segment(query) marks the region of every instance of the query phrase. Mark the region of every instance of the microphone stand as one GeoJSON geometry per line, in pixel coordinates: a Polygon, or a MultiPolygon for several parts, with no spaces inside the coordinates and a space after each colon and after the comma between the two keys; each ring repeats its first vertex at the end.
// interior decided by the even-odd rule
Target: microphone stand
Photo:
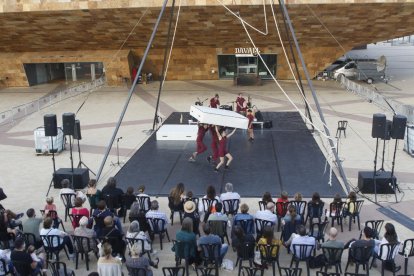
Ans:
{"type": "Polygon", "coordinates": [[[53,172],[54,172],[51,180],[50,183],[46,196],[47,197],[49,193],[52,186],[53,182],[56,172],[55,162],[55,158],[53,146],[53,136],[50,136],[51,140],[51,148],[52,156],[53,168],[53,172]]]}
{"type": "Polygon", "coordinates": [[[117,162],[115,163],[111,162],[111,166],[122,166],[120,165],[124,164],[124,162],[120,162],[119,155],[119,142],[122,138],[123,137],[118,137],[117,140],[116,153],[117,151],[117,162]]]}

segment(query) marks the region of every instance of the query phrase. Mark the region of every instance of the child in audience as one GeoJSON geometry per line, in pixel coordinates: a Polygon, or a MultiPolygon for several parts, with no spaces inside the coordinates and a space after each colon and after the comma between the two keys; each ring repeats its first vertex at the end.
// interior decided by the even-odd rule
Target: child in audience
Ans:
{"type": "Polygon", "coordinates": [[[357,199],[356,193],[353,191],[351,191],[348,195],[348,196],[345,202],[343,209],[343,215],[344,217],[355,212],[355,203],[357,199]]]}
{"type": "Polygon", "coordinates": [[[58,217],[57,214],[57,209],[55,204],[54,203],[54,198],[52,197],[47,197],[46,200],[46,204],[44,208],[45,216],[48,216],[52,218],[53,222],[53,228],[58,228],[61,221],[58,217]],[[53,213],[51,216],[49,213],[49,211],[56,211],[56,214],[53,213]]]}
{"type": "Polygon", "coordinates": [[[328,217],[335,216],[336,212],[336,210],[337,204],[342,203],[342,199],[339,193],[336,193],[334,197],[332,203],[331,201],[332,207],[332,209],[330,204],[329,209],[326,209],[326,217],[328,217]]]}

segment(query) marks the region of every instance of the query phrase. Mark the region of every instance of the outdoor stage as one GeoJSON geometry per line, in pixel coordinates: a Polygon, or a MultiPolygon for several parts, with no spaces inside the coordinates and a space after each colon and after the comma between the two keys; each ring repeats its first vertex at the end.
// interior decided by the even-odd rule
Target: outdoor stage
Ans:
{"type": "MultiPolygon", "coordinates": [[[[323,197],[333,197],[335,193],[345,194],[336,176],[332,175],[332,187],[328,186],[329,176],[329,168],[324,174],[325,166],[325,158],[316,142],[298,112],[263,112],[264,118],[273,121],[273,129],[255,129],[255,139],[253,143],[249,142],[246,130],[238,130],[229,140],[228,149],[234,158],[229,170],[224,170],[224,165],[220,170],[219,174],[213,171],[214,167],[207,162],[206,157],[211,154],[210,147],[210,135],[206,134],[204,141],[208,148],[207,152],[197,157],[197,161],[193,163],[188,161],[189,156],[195,151],[195,141],[157,141],[155,132],[117,173],[116,177],[119,187],[125,191],[127,187],[131,186],[135,189],[143,183],[146,187],[146,193],[153,196],[163,196],[168,195],[171,188],[180,182],[184,183],[186,191],[191,190],[197,196],[205,195],[206,186],[211,185],[215,186],[217,193],[223,192],[225,184],[229,182],[233,183],[234,191],[245,197],[260,197],[268,190],[274,197],[286,190],[291,198],[296,192],[301,192],[304,197],[310,197],[316,190],[323,197]]],[[[188,113],[174,112],[163,124],[179,124],[182,115],[182,123],[187,123],[191,118],[188,113]]]]}

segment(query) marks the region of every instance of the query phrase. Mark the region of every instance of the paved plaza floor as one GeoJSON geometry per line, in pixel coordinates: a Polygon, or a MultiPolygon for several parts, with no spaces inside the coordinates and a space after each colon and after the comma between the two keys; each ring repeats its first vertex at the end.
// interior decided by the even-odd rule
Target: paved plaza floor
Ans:
{"type": "MultiPolygon", "coordinates": [[[[53,171],[51,156],[39,156],[35,154],[33,132],[35,128],[43,125],[43,115],[53,113],[58,115],[58,125],[61,125],[61,115],[66,112],[75,112],[82,125],[82,139],[80,143],[83,162],[96,173],[101,163],[103,155],[125,102],[129,87],[105,87],[91,93],[84,93],[41,110],[12,125],[2,126],[0,133],[0,185],[9,197],[1,203],[7,208],[24,213],[28,208],[43,209],[47,192],[53,171]]],[[[374,105],[340,87],[338,83],[331,81],[315,81],[314,85],[332,137],[336,135],[337,121],[348,120],[347,134],[339,139],[339,155],[351,186],[357,187],[358,170],[374,170],[375,139],[371,138],[371,122],[373,113],[384,112],[374,105]]],[[[230,81],[169,81],[165,83],[160,101],[160,114],[165,120],[171,112],[188,112],[191,105],[199,98],[203,100],[219,93],[221,104],[229,104],[235,100],[239,91],[253,98],[253,102],[261,111],[294,111],[295,109],[279,88],[272,82],[266,82],[261,86],[237,87],[230,81]]],[[[159,83],[153,82],[146,85],[140,85],[135,90],[117,137],[123,137],[119,142],[120,161],[126,162],[145,141],[152,127],[159,83]]],[[[403,144],[401,140],[398,145],[395,170],[401,192],[397,194],[399,203],[395,203],[394,195],[378,195],[378,202],[381,206],[399,211],[410,218],[414,217],[414,159],[403,151],[403,144]]],[[[56,87],[53,85],[44,85],[36,88],[11,88],[0,90],[0,111],[22,104],[48,93],[56,87]]],[[[361,217],[362,223],[369,219],[384,219],[395,224],[400,240],[414,237],[414,232],[399,221],[385,215],[378,210],[380,206],[372,203],[373,195],[366,195],[361,217]]],[[[120,167],[110,165],[117,160],[115,143],[103,170],[99,187],[103,187],[107,178],[114,175],[120,167]]],[[[303,100],[293,82],[285,81],[280,84],[302,113],[304,111],[303,100]]],[[[160,267],[174,265],[174,259],[168,243],[161,252],[157,240],[154,245],[160,260],[160,267]]],[[[408,89],[395,92],[387,92],[388,96],[402,102],[414,103],[414,96],[408,89]]],[[[390,170],[393,156],[394,141],[388,143],[385,149],[384,170],[390,170]]],[[[64,151],[56,156],[56,168],[70,167],[69,151],[64,151]]],[[[338,240],[347,241],[351,238],[359,238],[359,233],[356,226],[349,232],[346,225],[344,232],[339,234],[338,240]]],[[[325,153],[329,147],[325,135],[315,132],[314,137],[325,153]]],[[[241,199],[250,206],[250,213],[254,213],[258,210],[257,198],[241,199]]],[[[52,188],[51,195],[55,197],[59,212],[63,215],[63,206],[58,198],[59,191],[52,188]]],[[[281,266],[288,266],[290,257],[284,249],[281,255],[281,266]]],[[[82,260],[75,275],[87,275],[85,265],[82,260]]],[[[315,112],[312,116],[317,129],[324,129],[315,112]]],[[[158,198],[162,210],[168,211],[166,198],[158,198]]],[[[176,222],[169,230],[170,237],[175,237],[175,233],[179,226],[176,222]]],[[[311,95],[307,90],[307,98],[311,104],[312,110],[317,110],[311,95]]],[[[78,153],[75,145],[74,150],[74,165],[78,165],[78,153]]],[[[370,275],[380,275],[379,268],[372,268],[370,275]]],[[[235,262],[236,254],[230,251],[227,257],[235,262]]],[[[96,270],[96,263],[93,256],[90,272],[96,270]]],[[[237,272],[223,272],[222,275],[237,275],[237,272]]],[[[404,259],[398,255],[397,262],[402,265],[404,259]]],[[[161,269],[154,270],[154,275],[161,275],[161,269]]],[[[409,271],[414,272],[414,264],[410,264],[409,271]]],[[[73,262],[67,261],[69,267],[74,268],[73,262]]],[[[70,224],[66,223],[66,229],[72,229],[70,224]]],[[[392,119],[392,114],[387,113],[388,119],[392,119]]],[[[232,165],[237,168],[237,159],[232,165]]],[[[238,183],[233,183],[236,192],[238,183]]],[[[345,263],[347,253],[342,257],[345,263]]],[[[270,191],[276,197],[276,191],[270,191]]],[[[332,199],[323,199],[328,203],[332,199]]],[[[331,189],[327,182],[326,189],[331,189]]],[[[310,274],[316,275],[315,269],[310,274]]],[[[331,159],[329,153],[326,158],[331,159]]]]}

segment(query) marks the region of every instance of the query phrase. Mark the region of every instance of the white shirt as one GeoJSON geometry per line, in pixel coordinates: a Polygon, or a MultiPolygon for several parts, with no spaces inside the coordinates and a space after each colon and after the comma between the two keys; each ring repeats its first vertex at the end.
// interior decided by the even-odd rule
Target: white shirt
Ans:
{"type": "Polygon", "coordinates": [[[223,202],[225,200],[239,199],[240,201],[240,197],[241,198],[239,194],[235,192],[225,192],[227,193],[222,193],[220,196],[220,201],[223,202]]]}
{"type": "MultiPolygon", "coordinates": [[[[311,245],[316,246],[316,241],[314,237],[308,236],[307,235],[303,236],[298,235],[292,239],[292,243],[291,244],[290,249],[293,253],[294,246],[293,248],[293,245],[298,244],[311,245]]],[[[308,250],[308,252],[306,252],[306,256],[308,256],[311,254],[312,250],[311,251],[309,247],[308,250]]],[[[299,253],[298,251],[297,253],[299,253]]]]}
{"type": "MultiPolygon", "coordinates": [[[[55,228],[52,228],[48,229],[42,228],[40,231],[40,235],[48,236],[51,235],[57,235],[61,237],[60,240],[60,244],[64,243],[63,242],[63,237],[68,234],[55,228]]],[[[53,247],[57,247],[58,246],[57,239],[54,238],[53,241],[53,247]]],[[[46,247],[47,245],[44,240],[43,242],[46,247]]]]}
{"type": "Polygon", "coordinates": [[[276,224],[277,218],[276,214],[275,214],[268,210],[264,210],[262,211],[257,211],[255,217],[256,218],[258,219],[270,221],[276,224]]]}
{"type": "MultiPolygon", "coordinates": [[[[207,210],[204,210],[204,206],[203,203],[202,198],[200,198],[199,202],[198,206],[199,204],[198,208],[199,212],[207,212],[207,210]]],[[[220,202],[220,198],[217,196],[215,196],[215,199],[219,202],[220,202]]],[[[207,198],[207,196],[202,197],[205,198],[207,198]]],[[[212,205],[215,206],[215,203],[212,205]]]]}
{"type": "Polygon", "coordinates": [[[149,210],[146,214],[146,218],[154,218],[163,219],[166,223],[166,225],[169,224],[169,220],[165,213],[164,212],[160,212],[157,210],[149,210]]]}

